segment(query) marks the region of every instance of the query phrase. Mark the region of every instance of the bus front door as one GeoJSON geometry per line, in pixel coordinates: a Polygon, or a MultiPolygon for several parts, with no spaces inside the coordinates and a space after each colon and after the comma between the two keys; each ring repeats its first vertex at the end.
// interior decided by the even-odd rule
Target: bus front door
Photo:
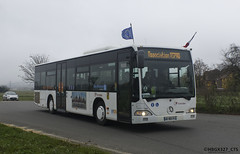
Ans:
{"type": "Polygon", "coordinates": [[[66,108],[66,63],[60,63],[62,64],[57,64],[57,82],[56,97],[57,101],[56,99],[56,105],[57,109],[64,110],[65,112],[66,108]]]}
{"type": "Polygon", "coordinates": [[[118,100],[117,107],[118,121],[125,122],[131,122],[131,93],[130,74],[130,53],[122,53],[118,54],[118,100]]]}

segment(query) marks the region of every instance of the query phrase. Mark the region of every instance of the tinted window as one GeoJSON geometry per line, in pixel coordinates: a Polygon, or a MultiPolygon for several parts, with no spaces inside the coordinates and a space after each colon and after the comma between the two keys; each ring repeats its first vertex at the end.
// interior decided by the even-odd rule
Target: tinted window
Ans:
{"type": "Polygon", "coordinates": [[[35,74],[35,84],[34,82],[35,89],[39,89],[40,87],[40,73],[38,72],[36,73],[35,74]]]}
{"type": "Polygon", "coordinates": [[[49,71],[47,72],[46,81],[46,86],[48,87],[45,87],[49,90],[51,90],[55,89],[56,85],[55,87],[56,79],[56,72],[54,71],[49,71]]]}
{"type": "Polygon", "coordinates": [[[75,86],[74,88],[75,82],[75,68],[68,68],[67,71],[67,90],[74,90],[75,86]]]}
{"type": "Polygon", "coordinates": [[[142,70],[142,84],[143,98],[176,97],[184,97],[189,98],[194,96],[194,81],[192,68],[192,64],[189,62],[181,62],[154,61],[146,60],[145,62],[145,66],[142,70]]]}
{"type": "Polygon", "coordinates": [[[41,88],[39,89],[46,89],[45,83],[46,79],[46,72],[41,72],[41,77],[40,84],[41,88]]]}
{"type": "Polygon", "coordinates": [[[91,72],[90,83],[91,89],[96,90],[110,91],[114,91],[116,90],[115,81],[116,83],[115,72],[115,63],[106,63],[108,64],[104,64],[92,65],[91,68],[91,72]]]}
{"type": "Polygon", "coordinates": [[[77,68],[76,79],[76,89],[79,90],[89,90],[89,67],[79,67],[77,68]]]}

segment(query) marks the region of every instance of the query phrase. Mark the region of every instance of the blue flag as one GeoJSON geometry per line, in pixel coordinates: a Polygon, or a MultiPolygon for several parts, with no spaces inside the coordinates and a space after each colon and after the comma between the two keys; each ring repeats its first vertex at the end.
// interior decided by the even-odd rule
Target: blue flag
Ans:
{"type": "Polygon", "coordinates": [[[122,32],[122,38],[128,40],[129,39],[133,39],[133,36],[132,27],[131,27],[124,29],[122,32]]]}

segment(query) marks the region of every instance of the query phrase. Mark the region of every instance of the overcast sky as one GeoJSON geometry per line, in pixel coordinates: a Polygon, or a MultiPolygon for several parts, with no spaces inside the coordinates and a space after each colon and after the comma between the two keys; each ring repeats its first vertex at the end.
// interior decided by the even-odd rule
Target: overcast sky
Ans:
{"type": "Polygon", "coordinates": [[[221,50],[227,49],[232,42],[240,46],[240,0],[84,0],[0,0],[0,80],[0,84],[8,85],[11,83],[22,81],[18,76],[22,74],[19,70],[19,66],[29,59],[29,56],[36,53],[49,55],[50,60],[52,61],[79,56],[85,51],[108,46],[120,47],[125,46],[132,45],[132,40],[125,40],[121,38],[121,31],[132,23],[135,43],[141,45],[150,45],[162,47],[182,47],[192,36],[196,31],[197,34],[189,46],[192,50],[193,60],[199,58],[211,66],[221,62],[221,50]]]}

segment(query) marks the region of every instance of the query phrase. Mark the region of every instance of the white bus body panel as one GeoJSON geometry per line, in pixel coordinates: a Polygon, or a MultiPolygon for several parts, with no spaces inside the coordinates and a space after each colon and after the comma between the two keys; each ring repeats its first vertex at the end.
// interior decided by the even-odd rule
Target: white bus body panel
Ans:
{"type": "MultiPolygon", "coordinates": [[[[152,101],[147,102],[145,99],[132,103],[132,124],[151,123],[166,122],[171,121],[188,120],[192,120],[196,119],[196,113],[189,113],[189,109],[193,108],[196,109],[196,98],[191,98],[191,100],[187,100],[183,98],[165,98],[163,99],[159,99],[152,101]],[[137,111],[148,111],[153,114],[150,116],[136,116],[133,114],[137,111]],[[174,110],[170,111],[170,106],[174,110]]],[[[97,92],[75,91],[66,91],[66,111],[68,112],[85,115],[93,116],[93,104],[95,99],[100,98],[104,101],[106,109],[106,119],[117,121],[117,92],[97,92]],[[74,93],[80,95],[85,94],[85,107],[77,106],[73,99],[74,93]]],[[[35,90],[35,92],[39,92],[40,96],[40,100],[39,103],[34,103],[41,107],[47,108],[47,100],[49,95],[52,95],[54,102],[54,109],[56,109],[56,90],[35,90]]]]}
{"type": "Polygon", "coordinates": [[[39,92],[40,98],[40,102],[39,104],[35,102],[35,104],[36,104],[41,107],[47,108],[47,103],[48,99],[47,101],[49,95],[52,95],[54,102],[54,109],[56,109],[56,102],[55,104],[56,100],[56,91],[54,90],[36,90],[33,92],[37,93],[35,92],[39,92]]]}
{"type": "MultiPolygon", "coordinates": [[[[117,93],[115,92],[95,92],[77,91],[66,91],[66,111],[72,113],[80,114],[84,115],[93,116],[93,105],[94,101],[96,98],[100,98],[104,101],[106,109],[106,117],[107,119],[117,121],[117,93]],[[73,98],[73,94],[75,94],[75,96],[83,96],[85,100],[85,101],[82,100],[78,102],[74,102],[73,98]]],[[[54,90],[36,90],[33,92],[39,92],[40,98],[40,103],[34,103],[37,105],[44,108],[47,108],[47,100],[49,95],[52,95],[54,102],[54,108],[56,111],[56,91],[54,90]]]]}
{"type": "Polygon", "coordinates": [[[66,111],[68,112],[86,115],[91,116],[93,116],[93,105],[94,101],[96,98],[100,98],[104,101],[106,109],[106,118],[110,120],[117,120],[117,93],[115,92],[95,92],[77,91],[67,91],[66,104],[66,111]],[[81,100],[82,101],[78,101],[74,100],[74,97],[78,98],[82,97],[81,100]]]}
{"type": "Polygon", "coordinates": [[[194,113],[189,113],[189,110],[193,108],[196,109],[196,98],[191,98],[191,100],[187,100],[183,98],[169,98],[165,99],[159,99],[152,101],[147,102],[145,99],[139,101],[135,103],[132,103],[132,124],[149,123],[167,122],[170,121],[188,120],[192,120],[196,119],[196,112],[194,113]],[[150,116],[136,116],[133,114],[137,111],[149,111],[153,114],[150,116]]]}

